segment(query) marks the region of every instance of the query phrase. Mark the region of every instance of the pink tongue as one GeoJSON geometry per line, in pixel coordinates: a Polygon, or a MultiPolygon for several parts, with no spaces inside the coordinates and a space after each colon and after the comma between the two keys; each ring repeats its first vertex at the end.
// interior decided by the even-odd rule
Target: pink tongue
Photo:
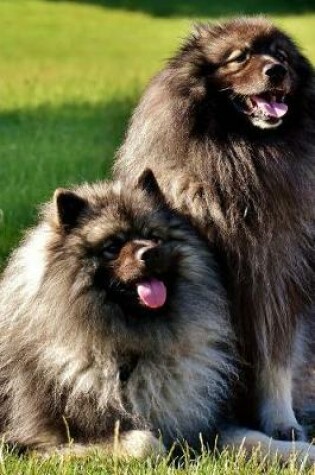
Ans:
{"type": "Polygon", "coordinates": [[[163,306],[166,300],[167,295],[167,291],[165,286],[163,282],[156,279],[151,279],[151,280],[140,283],[137,286],[137,291],[140,299],[144,304],[150,308],[158,308],[163,306]]]}
{"type": "Polygon", "coordinates": [[[268,116],[279,118],[280,118],[286,114],[288,110],[288,106],[286,105],[287,104],[270,101],[272,102],[267,102],[267,101],[258,96],[252,96],[252,99],[255,103],[259,109],[263,110],[264,113],[268,116]]]}

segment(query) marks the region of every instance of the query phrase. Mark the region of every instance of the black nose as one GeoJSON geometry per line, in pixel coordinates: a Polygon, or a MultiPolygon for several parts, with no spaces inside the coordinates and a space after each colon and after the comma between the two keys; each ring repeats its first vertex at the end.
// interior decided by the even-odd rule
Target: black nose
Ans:
{"type": "Polygon", "coordinates": [[[144,249],[141,254],[141,259],[145,264],[145,266],[148,271],[152,271],[160,273],[165,272],[169,268],[171,259],[167,252],[163,250],[161,246],[155,246],[148,248],[144,249]]]}
{"type": "Polygon", "coordinates": [[[141,256],[141,260],[145,262],[146,264],[157,263],[160,257],[160,250],[158,246],[153,246],[155,247],[150,247],[142,248],[139,252],[139,253],[141,256]]]}
{"type": "Polygon", "coordinates": [[[270,79],[273,83],[277,83],[283,80],[285,77],[287,73],[287,68],[281,64],[273,64],[271,65],[267,65],[264,69],[264,74],[270,78],[270,79]]]}
{"type": "Polygon", "coordinates": [[[136,254],[136,258],[139,260],[144,261],[144,262],[148,260],[152,254],[153,253],[154,255],[154,250],[156,246],[149,243],[148,245],[145,241],[142,246],[137,249],[136,254]]]}

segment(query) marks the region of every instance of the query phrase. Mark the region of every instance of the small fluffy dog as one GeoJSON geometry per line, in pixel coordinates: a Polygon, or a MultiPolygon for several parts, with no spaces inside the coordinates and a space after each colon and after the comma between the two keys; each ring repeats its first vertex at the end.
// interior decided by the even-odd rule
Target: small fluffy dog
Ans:
{"type": "Polygon", "coordinates": [[[302,314],[314,295],[315,125],[315,92],[313,68],[289,37],[263,17],[235,19],[219,25],[200,25],[161,72],[151,82],[133,116],[125,142],[119,153],[115,174],[133,184],[146,167],[152,168],[170,205],[188,215],[213,246],[225,272],[225,277],[234,324],[250,388],[241,418],[242,422],[261,429],[271,436],[282,439],[304,439],[304,433],[297,421],[292,406],[292,354],[295,343],[297,325],[302,324],[298,314],[302,314]]]}
{"type": "Polygon", "coordinates": [[[226,398],[230,398],[230,384],[236,373],[234,344],[226,307],[226,297],[218,278],[212,257],[205,244],[186,221],[167,207],[152,174],[147,171],[136,190],[128,191],[124,185],[107,183],[90,186],[84,185],[72,191],[57,189],[53,201],[44,206],[42,219],[13,254],[0,282],[0,422],[2,435],[6,441],[19,446],[48,452],[52,450],[82,454],[94,447],[109,453],[125,456],[142,457],[171,446],[176,440],[185,440],[193,447],[200,445],[200,432],[206,442],[215,436],[226,398]],[[119,420],[119,438],[114,440],[115,422],[119,420]],[[67,445],[69,432],[73,442],[70,449],[67,445]],[[161,435],[163,446],[157,440],[161,435]]]}

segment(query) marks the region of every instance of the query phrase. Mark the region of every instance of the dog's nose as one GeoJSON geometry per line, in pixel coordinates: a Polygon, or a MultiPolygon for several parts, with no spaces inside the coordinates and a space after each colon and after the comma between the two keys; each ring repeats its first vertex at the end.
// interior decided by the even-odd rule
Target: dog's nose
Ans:
{"type": "Polygon", "coordinates": [[[283,80],[285,77],[287,73],[287,68],[281,64],[270,64],[264,67],[264,74],[270,78],[270,79],[273,83],[277,83],[283,80]]]}
{"type": "Polygon", "coordinates": [[[152,259],[152,257],[156,255],[156,247],[154,246],[147,246],[139,249],[136,254],[138,259],[144,261],[142,262],[146,262],[151,259],[152,259]]]}
{"type": "Polygon", "coordinates": [[[170,263],[170,257],[166,251],[162,249],[160,245],[158,245],[143,247],[137,251],[137,258],[141,260],[144,264],[147,271],[153,271],[158,273],[162,273],[166,271],[169,267],[170,263]]]}
{"type": "Polygon", "coordinates": [[[140,261],[144,261],[145,262],[148,258],[151,250],[155,248],[156,246],[156,244],[150,241],[146,241],[144,240],[142,241],[137,241],[137,249],[135,254],[136,258],[140,261]]]}

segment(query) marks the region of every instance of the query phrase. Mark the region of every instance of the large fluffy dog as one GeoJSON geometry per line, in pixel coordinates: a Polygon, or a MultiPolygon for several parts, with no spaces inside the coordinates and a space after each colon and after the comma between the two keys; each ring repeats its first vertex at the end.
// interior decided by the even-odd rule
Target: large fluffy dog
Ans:
{"type": "Polygon", "coordinates": [[[120,151],[116,168],[116,174],[133,183],[146,166],[153,169],[170,203],[188,215],[213,244],[226,268],[226,282],[234,321],[247,373],[251,373],[248,381],[256,380],[250,392],[251,407],[257,406],[247,423],[255,424],[274,437],[303,439],[304,435],[292,408],[291,385],[291,358],[300,314],[308,304],[314,291],[314,241],[315,149],[315,90],[313,68],[289,37],[262,17],[236,19],[221,25],[200,25],[163,70],[152,80],[133,116],[126,140],[120,151]]]}

